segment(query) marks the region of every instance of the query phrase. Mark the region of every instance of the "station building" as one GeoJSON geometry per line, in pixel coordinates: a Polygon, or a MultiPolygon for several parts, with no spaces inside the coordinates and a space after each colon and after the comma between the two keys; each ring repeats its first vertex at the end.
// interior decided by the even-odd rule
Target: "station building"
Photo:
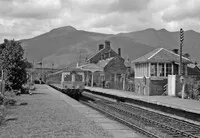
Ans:
{"type": "MultiPolygon", "coordinates": [[[[139,94],[140,95],[161,95],[165,92],[164,86],[166,86],[168,81],[168,75],[179,75],[180,73],[179,69],[180,61],[180,56],[177,54],[164,48],[158,48],[147,54],[133,61],[132,62],[134,68],[135,74],[135,92],[139,94]]],[[[188,72],[187,68],[187,64],[191,63],[191,62],[188,58],[182,57],[183,69],[183,74],[187,76],[187,72],[188,72]]]]}
{"type": "Polygon", "coordinates": [[[89,58],[87,60],[85,64],[78,66],[81,68],[88,71],[88,73],[89,74],[85,75],[89,77],[85,79],[88,81],[90,81],[92,87],[93,86],[102,87],[102,82],[103,82],[107,83],[108,88],[117,89],[124,89],[125,81],[125,77],[126,69],[127,69],[124,63],[124,59],[121,56],[121,50],[122,49],[118,48],[118,53],[116,52],[111,48],[110,41],[106,40],[105,43],[106,44],[99,44],[98,51],[95,53],[89,58]]]}

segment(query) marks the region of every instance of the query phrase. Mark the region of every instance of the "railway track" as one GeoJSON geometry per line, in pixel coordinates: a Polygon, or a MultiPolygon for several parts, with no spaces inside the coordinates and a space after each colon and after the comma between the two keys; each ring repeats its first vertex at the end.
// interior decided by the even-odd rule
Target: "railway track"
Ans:
{"type": "Polygon", "coordinates": [[[111,117],[115,120],[122,123],[123,124],[124,124],[129,127],[133,129],[142,134],[151,138],[161,138],[155,134],[148,131],[142,128],[141,128],[134,124],[121,117],[118,116],[112,113],[111,112],[104,109],[101,109],[104,107],[100,107],[93,103],[88,102],[81,100],[80,102],[88,106],[93,108],[94,109],[99,111],[111,117]]]}
{"type": "Polygon", "coordinates": [[[180,138],[200,138],[200,126],[181,120],[177,119],[157,113],[152,111],[146,110],[137,106],[130,105],[118,102],[115,102],[104,99],[97,98],[94,96],[84,94],[84,96],[94,99],[89,102],[84,102],[84,104],[86,104],[91,107],[96,109],[112,117],[130,127],[149,137],[155,137],[153,138],[163,137],[163,138],[167,136],[171,137],[180,138]]]}

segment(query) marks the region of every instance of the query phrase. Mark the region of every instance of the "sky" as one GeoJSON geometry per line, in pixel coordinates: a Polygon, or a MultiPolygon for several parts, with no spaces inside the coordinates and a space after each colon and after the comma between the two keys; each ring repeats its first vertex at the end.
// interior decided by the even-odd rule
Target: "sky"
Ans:
{"type": "Polygon", "coordinates": [[[143,30],[147,28],[152,28],[159,29],[164,28],[170,31],[178,31],[181,27],[185,30],[194,30],[200,33],[200,0],[0,0],[0,42],[3,42],[4,38],[11,39],[19,39],[30,38],[44,33],[56,28],[69,25],[74,27],[79,30],[83,30],[104,33],[114,33],[127,32],[143,30]]]}

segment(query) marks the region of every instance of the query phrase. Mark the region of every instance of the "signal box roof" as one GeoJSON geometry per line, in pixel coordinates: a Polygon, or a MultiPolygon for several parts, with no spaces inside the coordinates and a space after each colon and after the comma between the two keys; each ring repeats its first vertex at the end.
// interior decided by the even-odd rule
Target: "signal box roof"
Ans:
{"type": "MultiPolygon", "coordinates": [[[[153,52],[147,53],[147,54],[143,56],[138,58],[138,59],[132,61],[132,63],[148,63],[146,62],[151,63],[159,62],[162,63],[168,63],[173,62],[180,63],[180,56],[177,54],[171,51],[164,48],[159,48],[152,51],[153,52]]],[[[191,60],[185,57],[182,57],[182,62],[186,64],[192,63],[191,60]]]]}

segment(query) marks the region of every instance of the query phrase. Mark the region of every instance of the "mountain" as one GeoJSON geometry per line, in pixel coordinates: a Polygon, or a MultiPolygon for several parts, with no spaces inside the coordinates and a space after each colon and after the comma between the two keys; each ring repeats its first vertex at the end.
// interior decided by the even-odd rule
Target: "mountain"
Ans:
{"type": "Polygon", "coordinates": [[[63,67],[73,62],[77,61],[81,58],[83,61],[87,57],[98,51],[98,45],[105,42],[105,40],[111,41],[111,47],[115,50],[120,47],[122,50],[122,55],[127,57],[129,56],[132,60],[154,49],[153,47],[144,44],[140,44],[133,41],[133,40],[126,37],[119,37],[112,34],[104,34],[92,32],[82,31],[84,30],[78,30],[70,26],[66,26],[68,27],[63,27],[55,29],[43,34],[30,39],[21,40],[23,46],[27,54],[28,60],[36,63],[42,60],[45,67],[63,67]]]}
{"type": "MultiPolygon", "coordinates": [[[[98,51],[98,45],[102,43],[106,40],[109,40],[113,49],[117,51],[117,48],[121,48],[123,58],[129,58],[133,60],[149,52],[154,49],[159,47],[163,47],[171,50],[175,48],[179,50],[179,32],[170,32],[164,29],[158,30],[152,29],[152,28],[135,32],[114,34],[105,34],[93,32],[90,32],[82,30],[78,30],[71,26],[66,26],[64,27],[57,28],[48,32],[30,39],[22,40],[22,44],[25,50],[28,55],[27,56],[30,61],[34,61],[35,63],[42,60],[45,67],[63,67],[73,62],[77,61],[81,59],[84,60],[85,58],[98,51]]],[[[199,52],[200,50],[200,34],[194,31],[190,30],[185,32],[185,37],[184,42],[183,51],[189,53],[191,56],[191,58],[199,62],[200,56],[199,52]]]]}
{"type": "MultiPolygon", "coordinates": [[[[135,42],[148,45],[154,47],[162,47],[166,48],[170,50],[175,49],[175,48],[178,49],[180,48],[180,34],[177,30],[177,32],[170,32],[165,29],[156,30],[151,28],[149,29],[148,29],[140,31],[127,33],[122,33],[118,34],[118,36],[122,37],[127,37],[133,39],[134,39],[135,42]]],[[[191,55],[191,59],[194,61],[200,62],[200,53],[199,55],[200,49],[200,33],[196,32],[192,30],[189,30],[184,32],[184,37],[183,52],[188,53],[191,55]]]]}

